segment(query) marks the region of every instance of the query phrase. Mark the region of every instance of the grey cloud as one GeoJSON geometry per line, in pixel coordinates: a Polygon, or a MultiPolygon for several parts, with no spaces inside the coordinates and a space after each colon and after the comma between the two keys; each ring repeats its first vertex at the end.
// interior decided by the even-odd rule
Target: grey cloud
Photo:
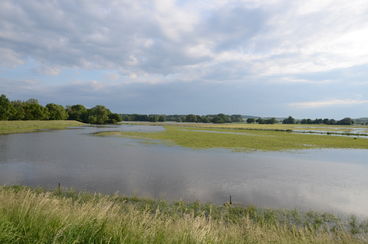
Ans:
{"type": "MultiPolygon", "coordinates": [[[[132,72],[159,73],[165,75],[171,73],[180,72],[182,67],[213,61],[211,57],[202,55],[197,56],[188,54],[187,49],[198,44],[203,40],[216,41],[214,52],[233,48],[252,36],[262,23],[262,15],[251,10],[233,8],[213,13],[210,18],[201,19],[199,23],[189,21],[188,25],[193,25],[192,29],[183,31],[178,27],[175,31],[180,33],[179,39],[172,39],[165,32],[166,28],[158,17],[157,9],[153,1],[134,2],[128,1],[45,1],[15,1],[5,0],[0,3],[0,46],[25,59],[30,58],[45,65],[93,69],[118,69],[124,72],[132,72]]],[[[169,24],[173,20],[168,17],[164,24],[169,24]]]]}
{"type": "Polygon", "coordinates": [[[219,9],[211,14],[211,15],[202,27],[202,31],[203,35],[218,41],[215,49],[219,51],[236,49],[237,48],[247,46],[249,40],[264,28],[267,17],[263,9],[250,9],[232,5],[224,9],[219,9]]]}

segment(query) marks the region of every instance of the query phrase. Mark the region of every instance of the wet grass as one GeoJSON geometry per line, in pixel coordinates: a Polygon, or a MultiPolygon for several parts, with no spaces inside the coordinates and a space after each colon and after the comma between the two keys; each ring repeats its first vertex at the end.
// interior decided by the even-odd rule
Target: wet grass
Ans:
{"type": "Polygon", "coordinates": [[[75,127],[85,125],[82,123],[77,121],[63,120],[52,120],[50,121],[0,121],[0,134],[24,133],[29,132],[34,132],[39,130],[60,129],[64,129],[70,127],[75,127]]]}
{"type": "Polygon", "coordinates": [[[118,132],[114,131],[97,133],[96,135],[105,136],[120,136],[140,139],[159,140],[164,143],[197,149],[224,148],[236,151],[261,150],[266,151],[292,150],[322,148],[340,148],[363,149],[368,149],[368,138],[362,138],[348,137],[329,135],[299,134],[277,129],[253,129],[218,127],[217,128],[200,126],[192,127],[185,127],[182,125],[166,125],[164,131],[156,132],[118,132]]]}
{"type": "Polygon", "coordinates": [[[313,124],[262,124],[234,123],[217,124],[207,123],[191,123],[163,122],[124,122],[121,124],[142,125],[152,125],[161,126],[174,125],[180,127],[208,128],[216,128],[233,129],[268,130],[284,131],[293,130],[318,131],[343,132],[350,132],[356,128],[367,129],[363,132],[368,132],[368,126],[358,125],[335,125],[313,124]]]}
{"type": "Polygon", "coordinates": [[[367,241],[368,223],[354,217],[342,219],[330,214],[311,212],[302,212],[294,210],[282,210],[260,209],[251,206],[245,207],[226,204],[222,205],[204,204],[197,202],[170,202],[147,199],[129,198],[116,195],[108,195],[81,193],[59,189],[52,191],[48,191],[20,186],[0,187],[0,244],[17,243],[21,244],[36,243],[214,243],[363,243],[367,241]]]}

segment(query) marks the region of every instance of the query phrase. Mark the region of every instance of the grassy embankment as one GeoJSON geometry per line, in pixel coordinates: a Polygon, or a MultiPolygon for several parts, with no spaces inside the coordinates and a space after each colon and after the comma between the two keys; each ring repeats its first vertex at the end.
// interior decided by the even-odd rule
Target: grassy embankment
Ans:
{"type": "Polygon", "coordinates": [[[30,132],[34,132],[39,130],[54,129],[64,129],[69,127],[73,127],[85,125],[82,123],[77,121],[61,120],[52,120],[50,121],[0,121],[0,135],[2,134],[23,133],[30,132]]]}
{"type": "Polygon", "coordinates": [[[206,204],[178,202],[172,203],[167,202],[123,197],[115,195],[97,195],[58,190],[51,192],[23,187],[0,187],[0,244],[13,243],[25,244],[32,243],[214,243],[363,243],[367,240],[368,222],[360,222],[355,218],[350,218],[345,221],[328,214],[319,214],[312,212],[304,213],[296,211],[269,210],[227,205],[221,206],[206,204]]]}
{"type": "MultiPolygon", "coordinates": [[[[271,151],[322,148],[343,148],[368,149],[368,138],[359,138],[329,135],[305,134],[292,133],[288,130],[292,127],[289,125],[258,125],[236,124],[219,125],[209,124],[169,124],[158,124],[164,126],[165,130],[158,132],[118,132],[114,131],[97,133],[96,135],[105,136],[121,136],[147,140],[158,140],[173,145],[177,145],[197,149],[222,148],[238,151],[257,150],[271,151]]],[[[341,125],[341,130],[352,129],[341,125]]],[[[321,126],[325,130],[329,127],[321,126]]],[[[331,128],[337,131],[337,127],[331,128]]]]}

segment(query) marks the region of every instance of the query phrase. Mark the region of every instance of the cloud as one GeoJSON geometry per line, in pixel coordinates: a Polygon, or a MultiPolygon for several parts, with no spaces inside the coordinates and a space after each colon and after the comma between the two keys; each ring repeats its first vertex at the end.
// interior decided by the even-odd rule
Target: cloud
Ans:
{"type": "Polygon", "coordinates": [[[346,99],[330,99],[332,100],[317,101],[305,102],[301,102],[293,103],[289,104],[289,106],[297,108],[310,109],[314,109],[318,108],[335,106],[350,105],[367,104],[368,102],[368,100],[364,100],[346,99]]]}
{"type": "MultiPolygon", "coordinates": [[[[230,71],[230,81],[236,76],[240,79],[246,80],[247,75],[299,74],[309,72],[318,72],[354,66],[368,63],[368,18],[367,14],[368,4],[362,0],[347,2],[343,0],[331,1],[327,0],[295,1],[219,0],[200,2],[195,1],[181,2],[172,0],[140,1],[110,1],[92,0],[87,2],[79,1],[20,1],[2,0],[0,4],[0,52],[3,58],[1,65],[18,65],[30,58],[35,60],[42,65],[83,69],[112,69],[129,74],[136,73],[159,76],[164,82],[166,75],[175,75],[178,79],[187,80],[187,76],[197,79],[215,77],[219,66],[225,67],[224,72],[230,71]]],[[[46,74],[59,74],[55,67],[44,70],[46,74]]],[[[221,79],[227,81],[225,72],[221,79]]]]}
{"type": "MultiPolygon", "coordinates": [[[[141,100],[140,111],[146,111],[144,106],[153,105],[152,100],[161,100],[155,105],[169,108],[174,99],[182,110],[190,112],[191,108],[199,108],[198,104],[204,104],[213,112],[225,112],[221,108],[237,107],[239,112],[258,114],[287,115],[291,111],[298,113],[297,108],[317,108],[331,107],[330,111],[344,104],[358,105],[357,100],[342,99],[322,100],[328,96],[334,98],[367,98],[368,52],[368,4],[366,0],[347,1],[343,0],[268,0],[209,0],[201,1],[145,0],[139,1],[117,0],[62,1],[34,0],[25,1],[1,0],[0,7],[0,89],[14,98],[28,96],[62,103],[67,97],[71,102],[92,104],[94,100],[109,103],[113,98],[116,106],[133,100],[122,100],[122,96],[141,100]],[[172,92],[174,96],[163,96],[164,91],[172,92]],[[28,80],[38,81],[32,85],[22,82],[28,80]],[[220,87],[215,96],[212,91],[220,87]],[[181,87],[171,90],[166,87],[181,87]]],[[[362,111],[355,110],[354,115],[362,111]]]]}
{"type": "Polygon", "coordinates": [[[270,80],[271,83],[282,84],[313,84],[324,83],[331,82],[328,80],[313,80],[300,78],[288,77],[282,77],[278,78],[276,77],[270,80]]]}
{"type": "Polygon", "coordinates": [[[61,69],[59,67],[51,66],[41,65],[43,66],[38,67],[36,71],[42,74],[56,76],[60,74],[61,73],[61,69]]]}

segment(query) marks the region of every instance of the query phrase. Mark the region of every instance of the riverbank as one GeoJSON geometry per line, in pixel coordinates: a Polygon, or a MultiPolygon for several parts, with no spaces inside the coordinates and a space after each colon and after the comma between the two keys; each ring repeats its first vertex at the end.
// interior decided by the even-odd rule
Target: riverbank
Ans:
{"type": "MultiPolygon", "coordinates": [[[[368,138],[364,137],[353,137],[333,135],[323,135],[300,133],[295,133],[285,130],[281,130],[276,127],[272,129],[269,126],[262,129],[258,128],[226,127],[236,125],[217,125],[195,124],[187,126],[176,124],[167,124],[165,125],[161,123],[165,130],[157,132],[117,131],[102,132],[95,134],[101,136],[119,136],[147,140],[153,142],[159,141],[163,143],[197,149],[223,148],[235,151],[247,151],[251,150],[272,151],[292,150],[321,148],[362,149],[368,149],[368,138]]],[[[151,124],[145,123],[145,125],[158,125],[154,123],[151,124]]]]}
{"type": "Polygon", "coordinates": [[[173,203],[147,199],[129,198],[116,195],[108,195],[81,193],[59,189],[48,191],[41,189],[33,189],[21,186],[0,187],[0,243],[266,243],[270,242],[277,243],[363,243],[367,237],[368,226],[367,222],[360,222],[355,218],[351,218],[344,221],[332,215],[312,212],[304,213],[296,211],[257,209],[253,207],[244,207],[227,204],[220,206],[209,204],[177,202],[173,203]]]}
{"type": "Polygon", "coordinates": [[[0,121],[0,135],[4,134],[23,133],[39,131],[40,130],[46,130],[65,129],[69,127],[75,127],[85,125],[85,124],[77,121],[67,120],[57,120],[39,121],[35,121],[29,120],[31,121],[0,121]]]}

